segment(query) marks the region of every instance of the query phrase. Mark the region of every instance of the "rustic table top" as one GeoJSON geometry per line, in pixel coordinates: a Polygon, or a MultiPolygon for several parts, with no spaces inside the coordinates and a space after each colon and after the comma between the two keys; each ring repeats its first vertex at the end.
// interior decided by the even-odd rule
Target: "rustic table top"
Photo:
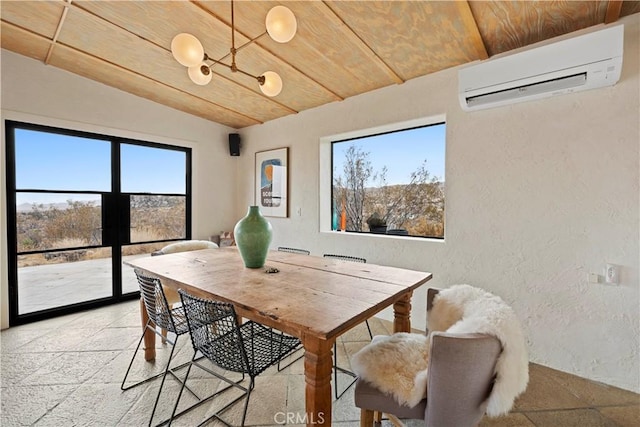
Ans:
{"type": "Polygon", "coordinates": [[[349,329],[399,300],[404,295],[422,285],[431,278],[431,273],[370,264],[356,263],[312,256],[270,251],[264,268],[254,269],[245,268],[237,248],[231,247],[177,253],[153,257],[145,256],[125,263],[160,278],[164,286],[176,289],[182,289],[200,296],[230,302],[234,304],[239,315],[255,320],[301,338],[307,334],[323,339],[334,339],[349,329]],[[278,273],[267,273],[266,268],[276,268],[278,273]]]}

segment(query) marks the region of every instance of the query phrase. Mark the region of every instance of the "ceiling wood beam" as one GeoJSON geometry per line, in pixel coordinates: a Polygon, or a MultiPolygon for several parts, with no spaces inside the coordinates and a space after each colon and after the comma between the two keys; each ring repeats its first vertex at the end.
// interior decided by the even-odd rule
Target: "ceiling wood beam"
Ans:
{"type": "Polygon", "coordinates": [[[483,39],[468,1],[463,2],[456,2],[457,5],[460,11],[461,17],[467,30],[472,36],[469,40],[475,49],[479,59],[487,59],[489,56],[483,39]]]}
{"type": "Polygon", "coordinates": [[[72,1],[73,0],[66,0],[62,14],[57,26],[55,33],[52,40],[48,51],[44,61],[45,65],[49,65],[49,61],[54,49],[57,42],[58,37],[61,31],[70,6],[72,1]]]}
{"type": "Polygon", "coordinates": [[[604,23],[607,24],[615,22],[619,19],[623,1],[621,0],[609,0],[607,7],[605,19],[604,23]]]}

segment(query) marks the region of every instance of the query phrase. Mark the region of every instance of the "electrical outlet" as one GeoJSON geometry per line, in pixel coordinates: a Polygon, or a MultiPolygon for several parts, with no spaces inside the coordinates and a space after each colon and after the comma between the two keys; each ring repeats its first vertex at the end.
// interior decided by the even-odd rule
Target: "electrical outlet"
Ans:
{"type": "Polygon", "coordinates": [[[615,284],[619,283],[619,268],[617,265],[611,264],[606,264],[605,273],[605,282],[609,284],[615,284]]]}

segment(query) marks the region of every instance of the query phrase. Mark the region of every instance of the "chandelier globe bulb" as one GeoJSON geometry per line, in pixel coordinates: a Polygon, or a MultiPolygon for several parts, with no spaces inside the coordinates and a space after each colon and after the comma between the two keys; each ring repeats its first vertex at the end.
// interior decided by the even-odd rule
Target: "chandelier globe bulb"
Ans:
{"type": "Polygon", "coordinates": [[[260,86],[261,91],[267,96],[272,97],[279,95],[283,87],[283,83],[281,77],[276,73],[272,71],[267,71],[262,75],[264,78],[264,82],[260,86]]]}
{"type": "Polygon", "coordinates": [[[201,42],[193,35],[186,33],[180,33],[173,38],[171,44],[171,51],[174,58],[182,65],[188,67],[192,67],[200,64],[203,60],[205,52],[201,42]]]}
{"type": "Polygon", "coordinates": [[[190,78],[195,84],[203,86],[208,84],[212,78],[212,73],[206,63],[202,62],[196,66],[188,67],[188,74],[190,78]]]}
{"type": "Polygon", "coordinates": [[[291,10],[284,6],[280,5],[272,8],[267,14],[265,23],[268,34],[275,41],[281,43],[287,43],[295,36],[297,29],[297,22],[295,16],[291,10]]]}

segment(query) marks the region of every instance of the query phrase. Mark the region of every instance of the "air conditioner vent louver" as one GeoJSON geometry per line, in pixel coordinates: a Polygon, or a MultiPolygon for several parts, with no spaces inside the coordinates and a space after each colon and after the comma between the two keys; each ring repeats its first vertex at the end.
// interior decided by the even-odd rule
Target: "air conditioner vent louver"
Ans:
{"type": "Polygon", "coordinates": [[[624,26],[620,25],[525,51],[508,56],[487,61],[459,70],[459,97],[462,108],[468,111],[505,105],[518,102],[613,85],[619,80],[622,62],[624,26]]]}
{"type": "Polygon", "coordinates": [[[538,83],[521,86],[511,89],[506,89],[486,94],[466,98],[467,104],[470,107],[480,106],[484,104],[491,104],[506,100],[529,97],[548,92],[552,93],[558,91],[576,87],[585,84],[587,77],[586,73],[582,73],[574,75],[548,80],[538,83]]]}

